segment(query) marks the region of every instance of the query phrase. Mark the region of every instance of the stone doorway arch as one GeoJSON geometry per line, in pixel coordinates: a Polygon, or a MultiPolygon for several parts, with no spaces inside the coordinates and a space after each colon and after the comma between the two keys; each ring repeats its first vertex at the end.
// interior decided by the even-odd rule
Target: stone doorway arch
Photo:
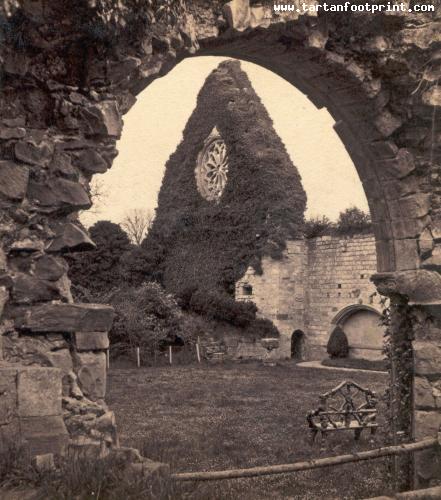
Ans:
{"type": "Polygon", "coordinates": [[[297,361],[302,361],[305,357],[305,333],[301,330],[295,330],[291,337],[291,358],[297,361]]]}
{"type": "Polygon", "coordinates": [[[332,319],[332,331],[337,326],[341,328],[347,337],[349,346],[349,357],[373,360],[379,360],[384,358],[383,349],[385,328],[382,324],[382,318],[380,312],[371,306],[355,304],[344,308],[332,319]]]}
{"type": "MultiPolygon", "coordinates": [[[[441,105],[439,44],[441,37],[439,10],[429,14],[385,13],[360,15],[353,14],[274,12],[270,1],[253,7],[248,0],[225,2],[193,2],[186,7],[172,6],[166,14],[152,11],[147,3],[140,9],[127,0],[114,4],[105,0],[80,2],[73,7],[61,2],[7,0],[0,6],[2,39],[0,50],[2,66],[0,145],[0,191],[2,207],[0,266],[3,276],[0,293],[3,332],[39,334],[59,331],[74,338],[73,346],[98,351],[106,348],[105,331],[109,329],[111,311],[97,306],[69,305],[71,299],[63,253],[94,247],[87,235],[75,222],[74,213],[91,205],[88,188],[92,176],[108,169],[117,153],[116,142],[122,132],[122,116],[136,103],[136,97],[149,83],[168,72],[183,58],[198,55],[224,55],[254,62],[274,71],[306,94],[319,107],[326,107],[335,120],[335,127],[355,164],[368,199],[376,238],[378,273],[373,278],[381,294],[391,297],[391,333],[398,343],[414,337],[415,369],[415,392],[410,399],[408,429],[414,428],[416,438],[435,434],[441,421],[441,414],[432,397],[431,381],[440,376],[438,343],[441,332],[441,201],[438,191],[441,150],[441,124],[437,117],[441,105]]],[[[101,380],[106,359],[80,355],[78,363],[96,365],[101,380]]],[[[102,399],[105,386],[102,379],[95,398],[102,399]]]]}

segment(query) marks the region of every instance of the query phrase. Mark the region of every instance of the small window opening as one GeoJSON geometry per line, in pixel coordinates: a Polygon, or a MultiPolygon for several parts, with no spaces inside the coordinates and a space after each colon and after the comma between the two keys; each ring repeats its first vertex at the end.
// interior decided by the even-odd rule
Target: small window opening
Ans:
{"type": "Polygon", "coordinates": [[[253,291],[253,287],[251,285],[247,284],[248,285],[243,285],[242,289],[243,295],[252,295],[253,291]]]}
{"type": "Polygon", "coordinates": [[[338,289],[341,289],[342,287],[341,283],[340,285],[339,283],[337,286],[338,289]]]}

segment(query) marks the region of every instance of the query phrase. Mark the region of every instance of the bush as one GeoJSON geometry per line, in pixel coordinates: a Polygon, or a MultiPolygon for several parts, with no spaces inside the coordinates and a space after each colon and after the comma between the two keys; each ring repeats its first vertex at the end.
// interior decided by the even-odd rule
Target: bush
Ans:
{"type": "Polygon", "coordinates": [[[337,222],[335,223],[331,221],[325,216],[312,218],[306,221],[304,234],[306,238],[314,238],[324,236],[353,236],[357,234],[364,234],[373,232],[371,218],[369,214],[356,207],[352,207],[340,212],[337,222]]]}
{"type": "Polygon", "coordinates": [[[272,338],[279,337],[280,333],[271,320],[264,318],[257,318],[252,321],[246,329],[245,333],[251,337],[258,338],[272,338]]]}
{"type": "Polygon", "coordinates": [[[369,214],[356,207],[351,207],[340,213],[336,226],[336,234],[351,236],[356,234],[360,234],[372,232],[372,225],[371,218],[369,214]]]}
{"type": "Polygon", "coordinates": [[[325,215],[321,217],[315,217],[310,219],[305,222],[305,238],[314,238],[332,234],[335,230],[335,224],[330,221],[325,215]]]}
{"type": "Polygon", "coordinates": [[[327,352],[331,358],[344,358],[348,356],[349,350],[349,346],[346,334],[341,328],[342,327],[337,326],[332,332],[327,345],[327,352]]]}
{"type": "Polygon", "coordinates": [[[256,316],[257,308],[255,304],[251,302],[238,302],[228,295],[213,291],[198,290],[191,295],[189,306],[193,311],[210,319],[228,322],[233,325],[243,328],[247,327],[255,320],[256,316]]]}
{"type": "Polygon", "coordinates": [[[11,436],[7,436],[0,430],[0,488],[10,489],[23,486],[27,486],[37,484],[40,478],[40,474],[36,468],[32,465],[32,458],[28,447],[20,439],[19,435],[11,436]]]}
{"type": "Polygon", "coordinates": [[[115,309],[115,319],[110,335],[110,341],[115,351],[121,354],[129,351],[136,347],[140,347],[143,352],[153,356],[166,344],[175,340],[177,336],[183,339],[185,343],[193,343],[192,339],[187,337],[181,326],[182,313],[174,298],[165,292],[158,283],[148,282],[137,288],[130,288],[117,291],[108,300],[115,309]]]}

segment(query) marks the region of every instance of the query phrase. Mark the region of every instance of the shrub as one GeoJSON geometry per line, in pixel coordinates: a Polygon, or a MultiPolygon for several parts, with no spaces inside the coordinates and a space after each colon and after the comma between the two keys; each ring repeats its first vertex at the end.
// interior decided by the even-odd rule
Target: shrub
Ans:
{"type": "Polygon", "coordinates": [[[342,327],[337,326],[332,332],[327,345],[327,352],[331,358],[344,358],[348,356],[349,350],[349,346],[346,334],[341,328],[342,327]]]}
{"type": "Polygon", "coordinates": [[[358,234],[368,233],[372,231],[372,224],[370,214],[366,213],[357,207],[351,207],[340,213],[336,226],[336,233],[339,235],[345,235],[350,236],[358,234]]]}
{"type": "Polygon", "coordinates": [[[150,355],[154,355],[166,343],[172,341],[178,336],[184,339],[185,343],[191,343],[193,339],[187,338],[181,327],[182,313],[173,297],[165,292],[158,283],[148,282],[137,288],[129,288],[117,291],[108,299],[115,310],[115,319],[110,335],[110,341],[116,352],[124,353],[137,346],[143,351],[150,355]]]}
{"type": "Polygon", "coordinates": [[[273,322],[265,318],[256,318],[250,323],[245,332],[246,334],[255,338],[272,338],[279,337],[279,332],[273,323],[273,322]]]}
{"type": "Polygon", "coordinates": [[[34,485],[39,482],[40,474],[35,468],[32,463],[32,458],[28,447],[21,441],[19,436],[7,436],[0,430],[0,488],[13,488],[25,485],[34,485]]]}
{"type": "Polygon", "coordinates": [[[224,321],[242,328],[246,327],[255,320],[257,308],[253,302],[238,302],[228,295],[213,291],[198,290],[192,294],[190,301],[190,307],[193,311],[210,319],[224,321]]]}
{"type": "Polygon", "coordinates": [[[335,230],[335,224],[331,222],[329,218],[323,215],[322,217],[315,217],[310,219],[305,222],[305,238],[313,238],[322,236],[327,235],[331,235],[335,230]]]}

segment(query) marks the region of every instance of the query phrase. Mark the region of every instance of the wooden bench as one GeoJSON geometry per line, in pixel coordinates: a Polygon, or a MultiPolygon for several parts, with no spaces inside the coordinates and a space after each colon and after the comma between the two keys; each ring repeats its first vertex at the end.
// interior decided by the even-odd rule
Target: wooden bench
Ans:
{"type": "Polygon", "coordinates": [[[376,393],[357,384],[351,381],[344,381],[335,388],[319,397],[319,404],[318,408],[308,413],[307,420],[311,434],[311,442],[313,443],[317,434],[321,433],[322,438],[329,432],[349,430],[354,431],[354,436],[355,440],[359,440],[361,434],[364,429],[370,429],[371,435],[375,434],[378,425],[376,421],[377,415],[377,400],[376,393]]]}

